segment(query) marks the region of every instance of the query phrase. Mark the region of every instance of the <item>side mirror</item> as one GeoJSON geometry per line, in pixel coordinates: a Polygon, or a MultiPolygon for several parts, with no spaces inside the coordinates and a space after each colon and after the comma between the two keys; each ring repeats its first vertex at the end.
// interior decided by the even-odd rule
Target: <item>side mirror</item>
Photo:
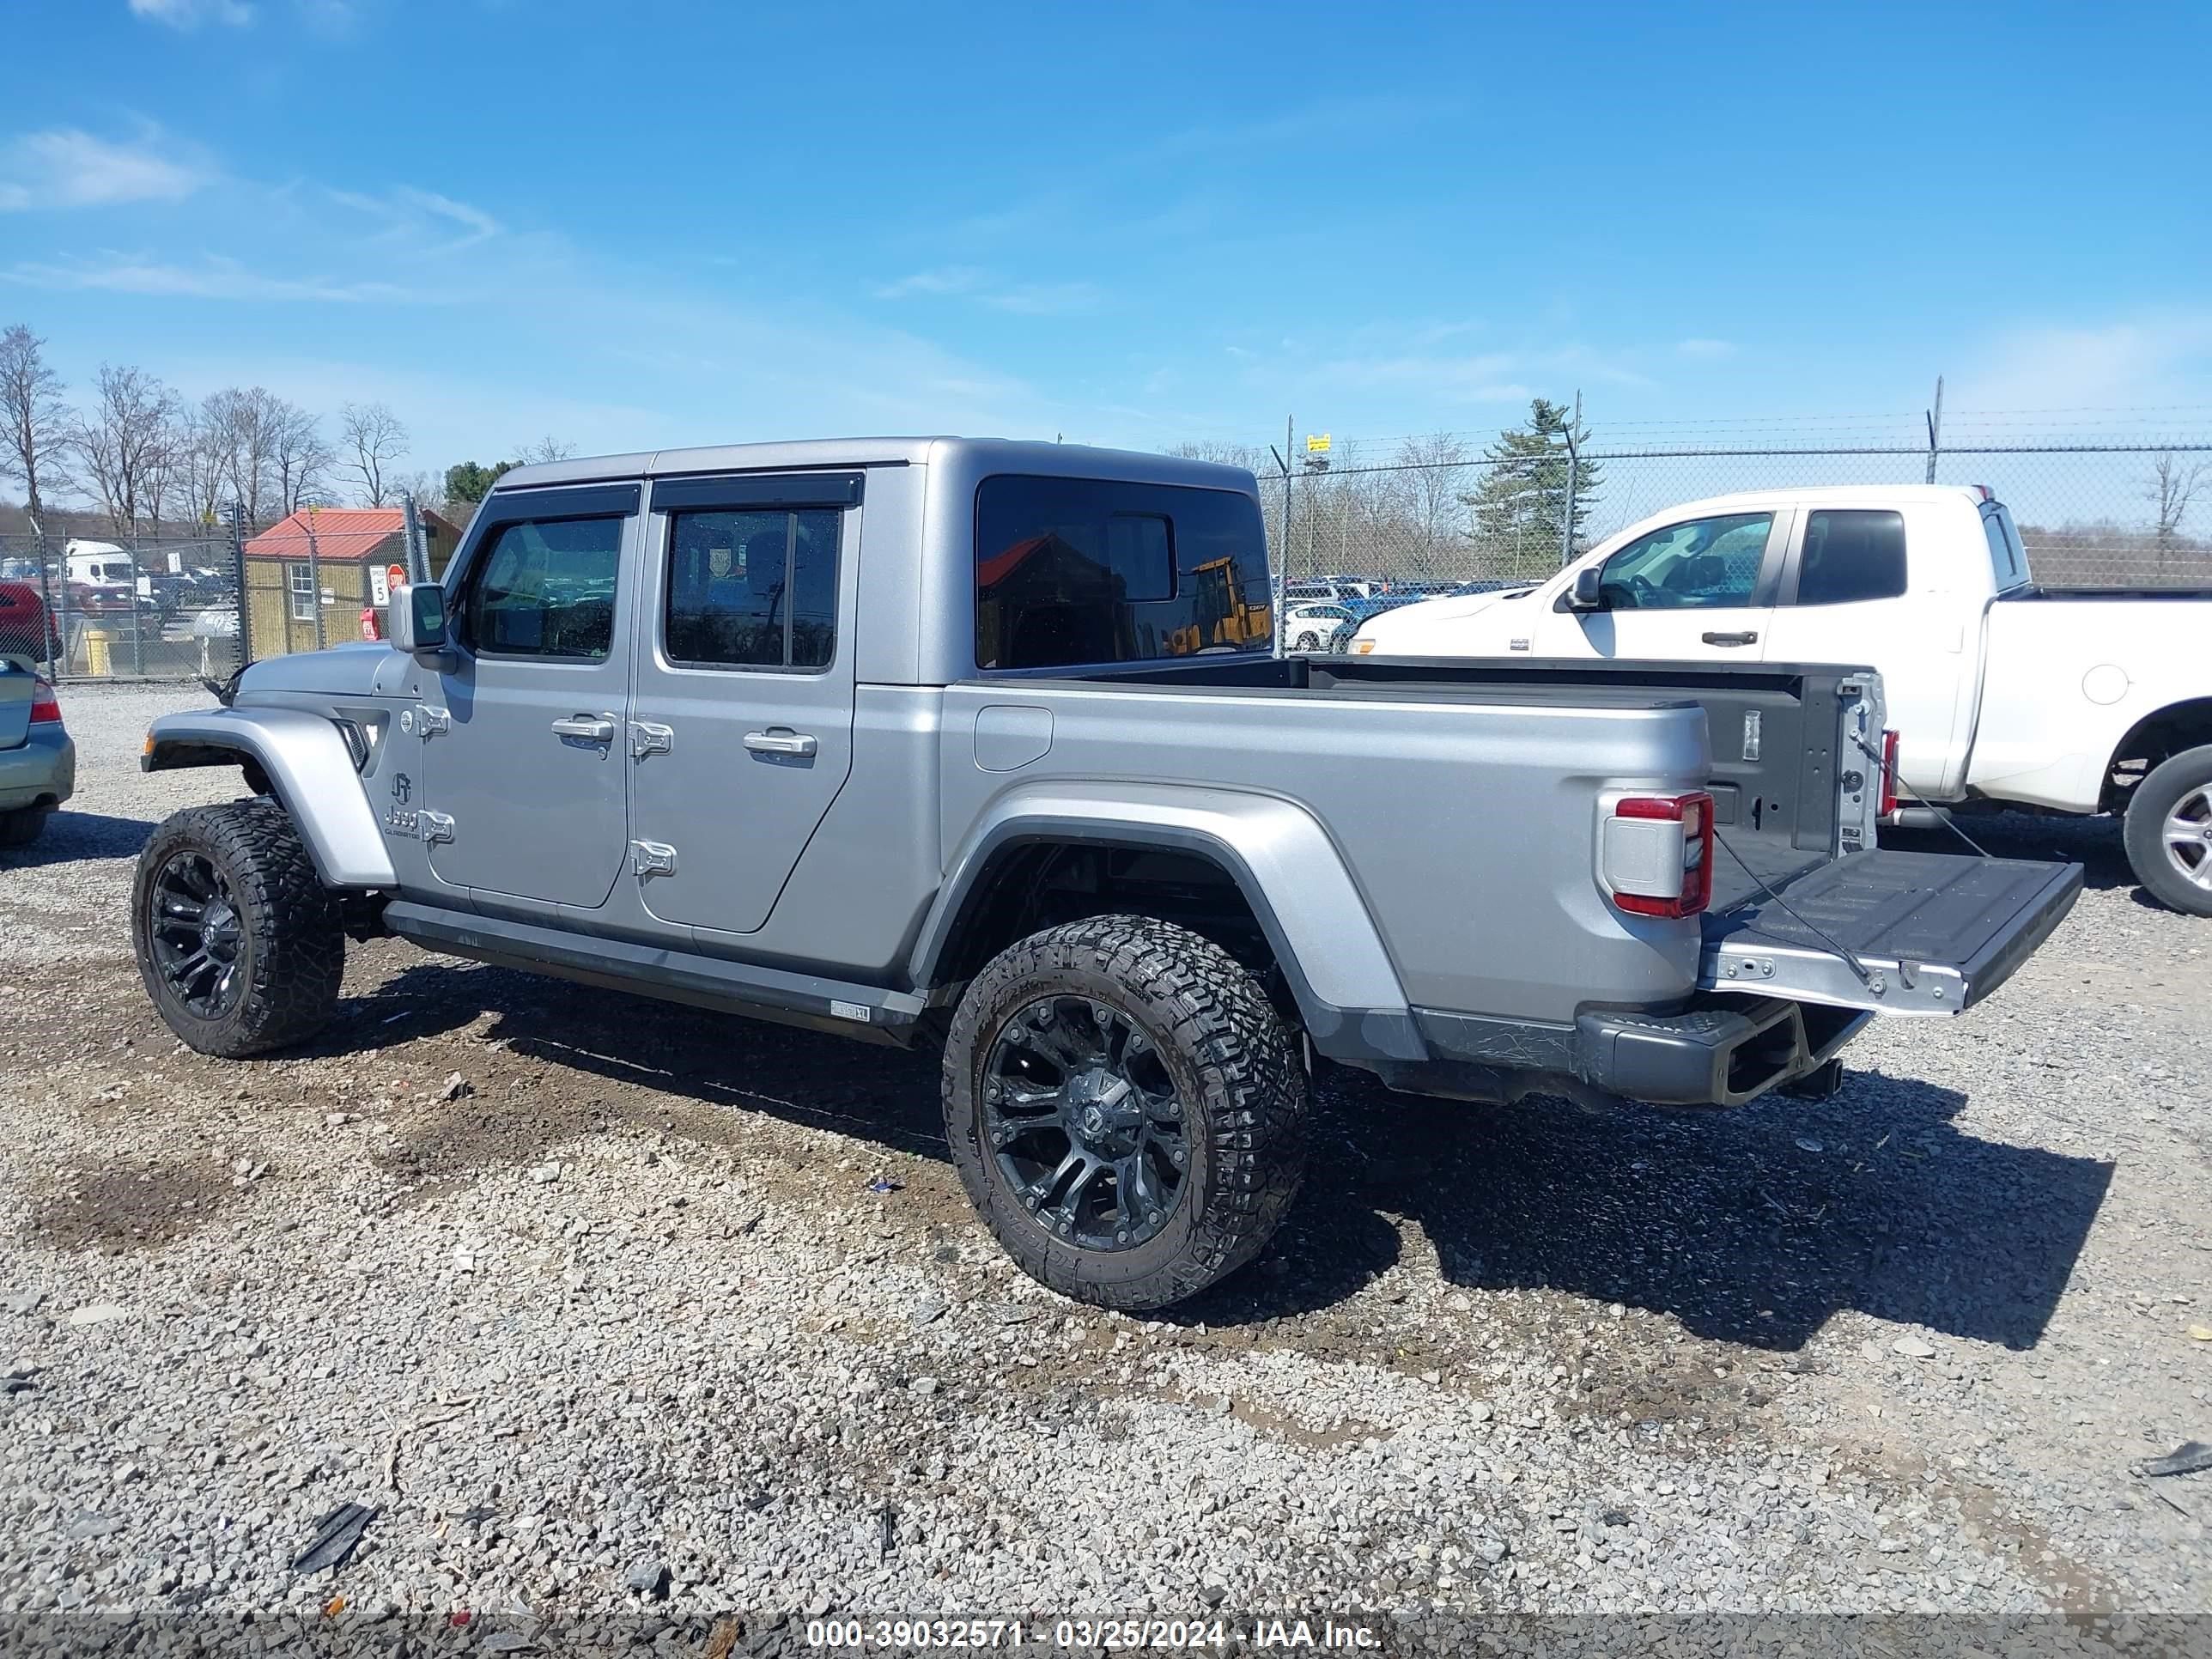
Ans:
{"type": "Polygon", "coordinates": [[[1596,612],[1606,609],[1601,586],[1602,570],[1601,566],[1589,565],[1577,570],[1567,599],[1566,609],[1577,612],[1596,612]]]}
{"type": "Polygon", "coordinates": [[[447,619],[443,589],[435,583],[402,584],[392,592],[388,610],[388,638],[393,649],[417,656],[444,652],[449,647],[447,619]]]}

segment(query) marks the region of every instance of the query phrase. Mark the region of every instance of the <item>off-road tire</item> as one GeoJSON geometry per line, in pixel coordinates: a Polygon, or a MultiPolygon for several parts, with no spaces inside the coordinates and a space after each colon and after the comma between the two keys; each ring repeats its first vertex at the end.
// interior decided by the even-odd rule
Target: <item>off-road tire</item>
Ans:
{"type": "Polygon", "coordinates": [[[43,831],[52,808],[36,807],[0,812],[0,848],[14,848],[27,847],[35,842],[43,831]]]}
{"type": "Polygon", "coordinates": [[[133,944],[143,984],[165,1022],[190,1048],[223,1058],[245,1058],[306,1040],[326,1025],[336,1006],[343,970],[344,945],[339,907],[317,876],[310,854],[285,810],[270,799],[259,798],[177,812],[157,827],[141,854],[132,891],[133,944]],[[184,1006],[157,965],[152,949],[150,907],[155,881],[168,860],[186,851],[199,854],[217,867],[235,898],[241,943],[234,972],[242,979],[242,994],[217,1018],[203,1019],[184,1006]]]}
{"type": "Polygon", "coordinates": [[[942,1071],[943,1110],[954,1164],[977,1212],[1016,1263],[1041,1283],[1080,1301],[1128,1310],[1154,1310],[1192,1297],[1254,1259],[1276,1229],[1297,1194],[1305,1164],[1309,1108],[1307,1080],[1292,1038],[1258,981],[1219,947],[1197,933],[1152,918],[1109,915],[1054,927],[1019,941],[993,959],[967,988],[948,1032],[942,1071]],[[1190,1164],[1173,1212],[1157,1236],[1126,1249],[1085,1249],[1058,1238],[1022,1204],[983,1137],[982,1075],[999,1032],[1022,1008],[1054,994],[1100,1001],[1141,1027],[1172,1078],[1187,1116],[1190,1164]]]}
{"type": "MultiPolygon", "coordinates": [[[[2212,788],[2212,744],[2187,750],[2171,757],[2151,771],[2131,792],[2125,815],[2124,841],[2130,866],[2143,888],[2157,901],[2179,912],[2198,916],[2212,916],[2212,890],[2191,880],[2175,865],[2163,838],[2166,822],[2185,799],[2212,788]]],[[[2212,864],[2212,842],[2207,842],[2203,859],[2212,864]]]]}

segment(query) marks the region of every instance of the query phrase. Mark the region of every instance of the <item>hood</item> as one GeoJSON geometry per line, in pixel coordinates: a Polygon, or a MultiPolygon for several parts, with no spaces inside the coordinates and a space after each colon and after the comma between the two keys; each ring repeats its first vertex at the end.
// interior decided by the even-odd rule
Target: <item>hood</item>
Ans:
{"type": "Polygon", "coordinates": [[[246,669],[238,680],[240,696],[264,692],[284,692],[363,696],[375,694],[380,669],[406,659],[386,644],[368,641],[347,641],[322,650],[292,653],[257,661],[246,669]]]}
{"type": "Polygon", "coordinates": [[[1444,598],[1395,608],[1370,618],[1361,625],[1361,632],[1375,638],[1383,637],[1383,630],[1401,618],[1417,625],[1454,623],[1485,612],[1503,605],[1522,602],[1528,597],[1528,589],[1504,589],[1487,592],[1444,598]]]}

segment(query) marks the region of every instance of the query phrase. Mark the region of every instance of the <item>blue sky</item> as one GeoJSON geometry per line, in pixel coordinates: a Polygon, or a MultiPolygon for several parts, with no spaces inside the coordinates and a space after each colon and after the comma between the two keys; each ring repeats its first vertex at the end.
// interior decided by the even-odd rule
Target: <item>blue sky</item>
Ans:
{"type": "Polygon", "coordinates": [[[411,467],[495,457],[545,433],[592,451],[852,432],[961,430],[1158,447],[1184,437],[1265,442],[1295,412],[1300,428],[1368,437],[1510,425],[1533,394],[1583,397],[1601,436],[1881,414],[1905,435],[1939,371],[1959,411],[2150,410],[2160,428],[2212,427],[2212,125],[2203,115],[2212,7],[1528,7],[584,5],[523,0],[76,0],[18,9],[6,29],[16,74],[0,112],[0,322],[29,322],[75,389],[104,361],[140,363],[190,395],[257,381],[316,409],[382,398],[412,428],[411,467]]]}

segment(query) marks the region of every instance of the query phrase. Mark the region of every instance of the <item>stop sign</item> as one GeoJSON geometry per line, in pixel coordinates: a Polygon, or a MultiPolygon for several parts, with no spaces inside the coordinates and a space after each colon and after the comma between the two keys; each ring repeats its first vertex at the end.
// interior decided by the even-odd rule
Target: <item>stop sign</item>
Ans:
{"type": "Polygon", "coordinates": [[[389,586],[395,589],[407,581],[407,576],[404,568],[399,564],[394,563],[387,567],[386,574],[389,586]]]}

